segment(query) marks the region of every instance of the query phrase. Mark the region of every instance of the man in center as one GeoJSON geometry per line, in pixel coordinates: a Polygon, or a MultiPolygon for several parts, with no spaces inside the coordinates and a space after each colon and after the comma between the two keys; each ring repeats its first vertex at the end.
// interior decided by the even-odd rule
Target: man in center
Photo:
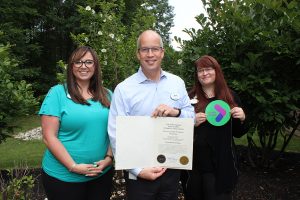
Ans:
{"type": "MultiPolygon", "coordinates": [[[[162,70],[161,63],[165,53],[161,36],[157,32],[150,30],[146,30],[138,36],[137,45],[137,57],[140,62],[140,67],[137,72],[129,77],[119,84],[115,89],[110,109],[108,127],[108,131],[113,152],[115,153],[116,149],[116,116],[137,116],[168,117],[194,118],[194,111],[185,87],[184,81],[177,76],[162,70]]],[[[178,200],[178,193],[180,174],[180,170],[174,169],[168,169],[161,167],[153,167],[149,168],[139,168],[131,169],[125,172],[127,196],[128,200],[178,200]]]]}

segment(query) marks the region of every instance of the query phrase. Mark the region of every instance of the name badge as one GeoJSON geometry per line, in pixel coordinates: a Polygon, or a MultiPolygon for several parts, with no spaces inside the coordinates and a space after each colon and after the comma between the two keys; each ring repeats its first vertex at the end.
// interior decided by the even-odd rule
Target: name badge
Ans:
{"type": "Polygon", "coordinates": [[[180,97],[178,93],[172,93],[170,96],[171,99],[175,101],[179,100],[180,97]]]}
{"type": "Polygon", "coordinates": [[[193,105],[197,104],[198,103],[198,99],[194,98],[192,99],[190,99],[190,103],[193,105]]]}

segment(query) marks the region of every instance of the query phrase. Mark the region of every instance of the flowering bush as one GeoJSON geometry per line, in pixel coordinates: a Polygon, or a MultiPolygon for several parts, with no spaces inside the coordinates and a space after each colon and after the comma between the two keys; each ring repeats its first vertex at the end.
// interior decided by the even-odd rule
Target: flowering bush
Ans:
{"type": "MultiPolygon", "coordinates": [[[[112,90],[118,83],[131,74],[135,72],[138,65],[135,55],[136,47],[136,39],[139,32],[135,31],[143,29],[139,23],[134,22],[129,30],[121,21],[123,16],[124,8],[124,2],[114,0],[109,2],[97,1],[87,1],[87,6],[85,7],[79,6],[78,10],[81,18],[81,26],[84,28],[85,32],[76,35],[72,34],[73,40],[79,45],[87,45],[92,47],[97,53],[99,55],[104,85],[112,90]]],[[[140,24],[149,26],[149,24],[153,24],[153,19],[149,19],[140,24]]]]}
{"type": "MultiPolygon", "coordinates": [[[[143,30],[150,29],[156,30],[159,24],[157,21],[158,19],[154,12],[155,6],[148,3],[143,4],[137,9],[130,26],[126,26],[122,21],[124,17],[125,5],[122,0],[113,0],[108,2],[104,2],[99,0],[88,0],[85,7],[80,5],[78,9],[81,20],[81,26],[85,31],[82,33],[76,35],[72,33],[72,39],[79,45],[87,45],[92,47],[96,51],[99,56],[102,70],[102,76],[104,85],[110,89],[114,89],[117,84],[136,71],[139,65],[139,64],[136,58],[136,41],[138,36],[143,30]]],[[[173,62],[173,59],[168,55],[165,63],[173,62]]],[[[175,50],[169,49],[171,51],[175,50]]]]}

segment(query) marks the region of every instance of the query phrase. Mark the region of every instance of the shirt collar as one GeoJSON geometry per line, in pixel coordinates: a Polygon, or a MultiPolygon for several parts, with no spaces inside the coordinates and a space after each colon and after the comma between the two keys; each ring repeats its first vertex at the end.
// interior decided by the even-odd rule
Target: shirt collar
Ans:
{"type": "MultiPolygon", "coordinates": [[[[140,66],[137,73],[137,81],[140,83],[147,81],[150,81],[145,75],[142,70],[140,66]]],[[[167,76],[167,75],[165,71],[161,70],[160,77],[160,79],[168,77],[167,76]]]]}

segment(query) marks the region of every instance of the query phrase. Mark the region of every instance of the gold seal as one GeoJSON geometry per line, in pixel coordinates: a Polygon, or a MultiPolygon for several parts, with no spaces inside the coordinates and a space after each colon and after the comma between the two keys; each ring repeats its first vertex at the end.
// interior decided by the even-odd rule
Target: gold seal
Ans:
{"type": "Polygon", "coordinates": [[[183,165],[185,165],[189,163],[189,160],[187,156],[182,156],[180,159],[180,163],[183,165]]]}

